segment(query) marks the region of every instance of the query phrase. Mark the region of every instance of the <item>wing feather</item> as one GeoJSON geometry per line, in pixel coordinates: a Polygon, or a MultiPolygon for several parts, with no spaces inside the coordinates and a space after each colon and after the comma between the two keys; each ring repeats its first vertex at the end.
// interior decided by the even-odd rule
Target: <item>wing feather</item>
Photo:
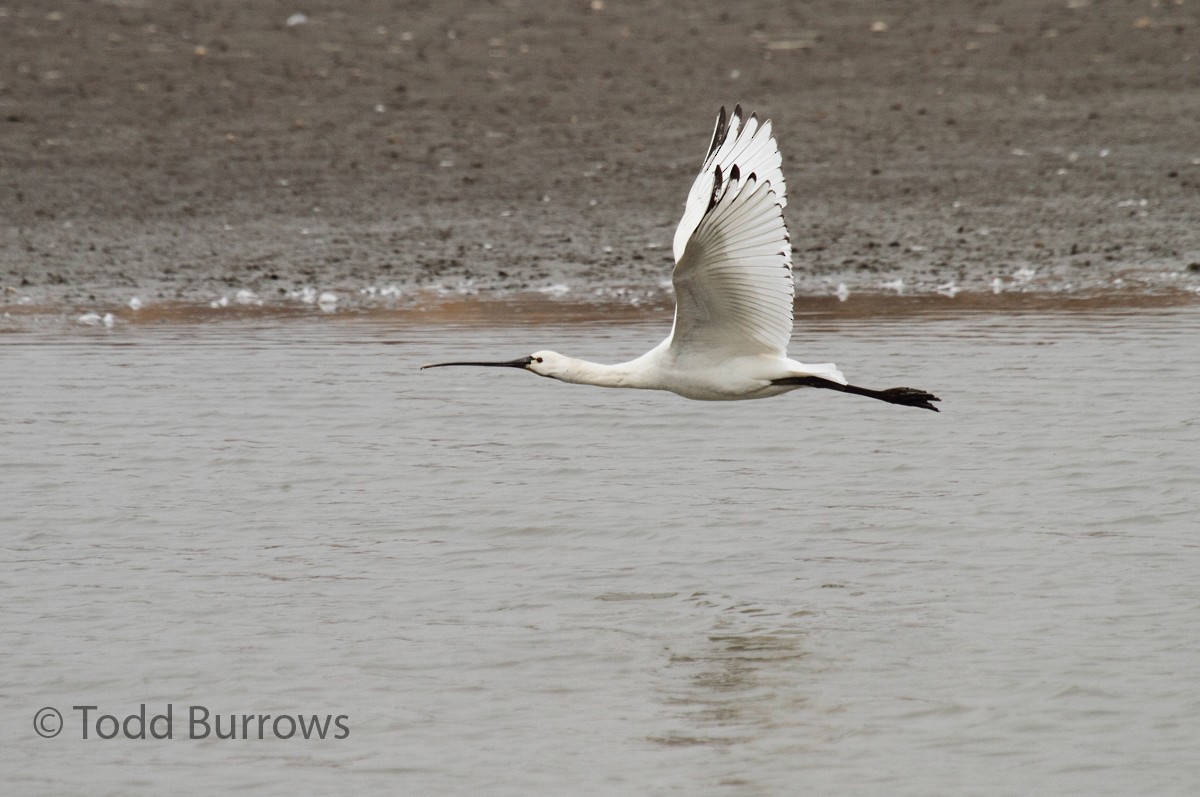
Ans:
{"type": "Polygon", "coordinates": [[[769,183],[750,184],[737,193],[727,192],[713,209],[718,212],[727,206],[745,206],[741,213],[713,213],[703,219],[689,241],[684,256],[676,266],[674,280],[677,297],[676,317],[670,345],[678,354],[693,346],[733,352],[785,354],[792,328],[793,287],[790,268],[790,252],[780,204],[769,183]],[[742,229],[737,223],[759,222],[763,218],[774,220],[770,223],[753,223],[742,229]]]}
{"type": "Polygon", "coordinates": [[[755,114],[744,120],[740,106],[728,117],[722,107],[703,166],[693,183],[674,241],[676,260],[673,277],[677,303],[670,345],[679,354],[694,346],[708,350],[725,349],[731,352],[785,354],[792,334],[792,252],[783,213],[787,201],[779,151],[768,120],[760,122],[755,114]]]}
{"type": "Polygon", "coordinates": [[[760,123],[755,114],[745,120],[739,105],[728,118],[722,108],[705,162],[692,187],[674,242],[676,264],[673,277],[677,298],[675,323],[669,345],[678,354],[693,346],[747,353],[759,352],[785,355],[792,330],[793,285],[790,244],[782,210],[786,203],[781,157],[768,120],[760,123]]]}

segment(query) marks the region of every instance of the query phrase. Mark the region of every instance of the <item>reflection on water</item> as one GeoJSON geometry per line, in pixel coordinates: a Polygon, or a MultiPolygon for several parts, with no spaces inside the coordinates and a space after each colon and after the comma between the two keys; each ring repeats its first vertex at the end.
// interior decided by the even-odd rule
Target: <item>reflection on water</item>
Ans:
{"type": "Polygon", "coordinates": [[[778,690],[787,688],[797,660],[805,656],[803,633],[795,625],[797,612],[776,621],[768,610],[752,605],[730,603],[727,596],[715,602],[701,592],[690,598],[698,610],[717,610],[713,631],[700,639],[689,640],[687,650],[671,651],[667,666],[675,682],[665,703],[678,707],[679,717],[688,729],[652,739],[664,745],[734,745],[748,737],[760,736],[764,728],[787,722],[786,713],[801,709],[801,704],[778,701],[778,690]]]}
{"type": "Polygon", "coordinates": [[[626,318],[609,324],[437,325],[385,316],[313,319],[254,316],[223,324],[119,324],[110,330],[21,325],[0,338],[0,530],[5,557],[0,626],[0,777],[22,794],[162,792],[220,771],[224,791],[462,794],[785,794],[1121,793],[1192,794],[1200,783],[1193,747],[1200,730],[1200,637],[1193,618],[1200,599],[1194,456],[1200,448],[1200,313],[1187,307],[1123,311],[862,315],[804,311],[793,346],[797,357],[836,361],[853,381],[868,385],[921,384],[944,398],[940,416],[816,390],[758,402],[707,405],[664,394],[565,386],[513,371],[417,371],[420,362],[449,357],[510,358],[544,347],[599,360],[627,360],[659,341],[665,325],[626,318]],[[352,731],[346,741],[82,741],[74,724],[55,740],[38,739],[29,723],[39,707],[89,704],[124,713],[200,702],[219,713],[347,713],[352,731]]]}

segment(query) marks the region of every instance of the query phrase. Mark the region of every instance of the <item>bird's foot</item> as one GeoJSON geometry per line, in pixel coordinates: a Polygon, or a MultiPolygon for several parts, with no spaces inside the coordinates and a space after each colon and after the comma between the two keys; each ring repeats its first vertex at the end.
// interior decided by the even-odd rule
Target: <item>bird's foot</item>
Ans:
{"type": "Polygon", "coordinates": [[[941,401],[938,397],[926,391],[908,387],[899,387],[878,391],[877,397],[887,402],[906,406],[918,407],[940,412],[938,408],[931,403],[941,401]]]}

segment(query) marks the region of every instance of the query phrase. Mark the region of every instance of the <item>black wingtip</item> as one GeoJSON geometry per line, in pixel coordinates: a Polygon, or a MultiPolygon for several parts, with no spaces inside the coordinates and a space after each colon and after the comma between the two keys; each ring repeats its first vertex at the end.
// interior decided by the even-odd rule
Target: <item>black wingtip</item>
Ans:
{"type": "Polygon", "coordinates": [[[712,190],[706,212],[711,211],[718,201],[721,195],[724,182],[723,172],[719,164],[714,167],[714,181],[712,190]]]}
{"type": "Polygon", "coordinates": [[[705,160],[710,156],[724,143],[728,132],[728,117],[725,107],[721,106],[714,130],[708,153],[705,160]]]}
{"type": "Polygon", "coordinates": [[[743,111],[741,105],[736,104],[733,113],[730,118],[728,129],[736,139],[740,134],[744,124],[744,120],[743,111]]]}

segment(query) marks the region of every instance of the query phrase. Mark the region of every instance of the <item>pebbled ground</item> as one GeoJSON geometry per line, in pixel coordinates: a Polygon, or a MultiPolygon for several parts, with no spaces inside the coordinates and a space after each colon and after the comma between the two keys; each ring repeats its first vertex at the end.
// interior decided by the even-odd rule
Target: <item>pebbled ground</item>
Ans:
{"type": "Polygon", "coordinates": [[[784,155],[799,290],[802,294],[978,292],[1196,292],[1200,274],[1200,3],[1002,0],[964,4],[944,2],[600,2],[274,2],[109,0],[53,3],[0,0],[0,304],[117,307],[136,294],[145,302],[237,302],[302,303],[335,291],[344,307],[441,292],[494,295],[537,290],[574,297],[661,296],[669,279],[671,235],[719,105],[738,102],[773,119],[784,155]]]}

